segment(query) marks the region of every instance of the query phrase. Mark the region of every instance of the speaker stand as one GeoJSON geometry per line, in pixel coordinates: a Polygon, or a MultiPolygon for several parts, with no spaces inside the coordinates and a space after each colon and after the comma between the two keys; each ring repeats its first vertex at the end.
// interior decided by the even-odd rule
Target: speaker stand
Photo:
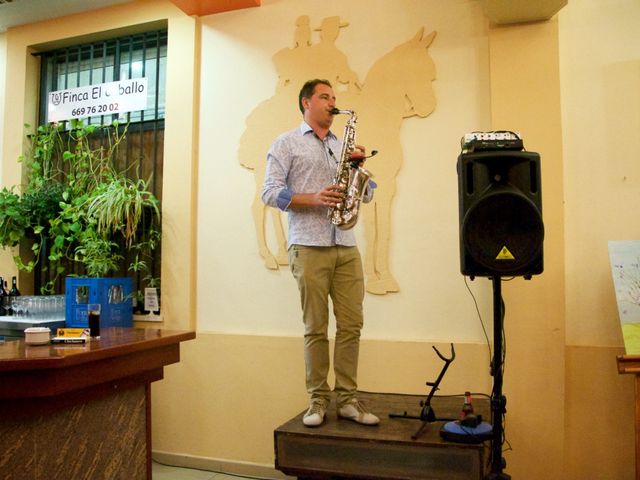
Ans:
{"type": "Polygon", "coordinates": [[[506,413],[506,397],[502,394],[503,378],[503,353],[504,313],[503,302],[501,292],[501,276],[494,276],[492,279],[493,288],[494,346],[493,358],[491,366],[491,374],[494,380],[494,384],[491,399],[491,405],[493,428],[491,443],[491,466],[489,474],[485,478],[485,480],[510,480],[511,476],[503,472],[506,462],[502,455],[502,447],[504,435],[503,415],[506,413]]]}

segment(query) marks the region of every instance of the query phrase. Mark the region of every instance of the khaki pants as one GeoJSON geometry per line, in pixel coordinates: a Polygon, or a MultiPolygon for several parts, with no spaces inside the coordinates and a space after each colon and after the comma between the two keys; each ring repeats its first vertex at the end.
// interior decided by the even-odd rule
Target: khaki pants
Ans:
{"type": "Polygon", "coordinates": [[[304,325],[304,352],[306,372],[306,386],[312,401],[319,401],[328,406],[330,399],[330,388],[327,382],[330,362],[329,355],[328,327],[329,311],[328,298],[331,297],[336,321],[336,334],[334,356],[335,390],[339,407],[354,397],[357,387],[357,374],[360,334],[363,324],[364,279],[361,258],[357,247],[313,247],[292,245],[289,250],[289,257],[291,269],[299,287],[304,325]]]}

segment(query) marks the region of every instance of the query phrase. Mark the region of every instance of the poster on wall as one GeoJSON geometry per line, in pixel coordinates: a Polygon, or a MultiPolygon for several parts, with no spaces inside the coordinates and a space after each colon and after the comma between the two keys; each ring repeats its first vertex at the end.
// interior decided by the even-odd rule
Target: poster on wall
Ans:
{"type": "Polygon", "coordinates": [[[58,122],[75,118],[81,118],[93,116],[119,114],[134,111],[145,110],[147,106],[147,78],[137,78],[124,80],[49,92],[48,100],[48,109],[47,122],[58,122]]]}
{"type": "Polygon", "coordinates": [[[640,240],[632,240],[630,241],[609,241],[608,245],[610,261],[620,322],[627,356],[640,354],[640,240]]]}

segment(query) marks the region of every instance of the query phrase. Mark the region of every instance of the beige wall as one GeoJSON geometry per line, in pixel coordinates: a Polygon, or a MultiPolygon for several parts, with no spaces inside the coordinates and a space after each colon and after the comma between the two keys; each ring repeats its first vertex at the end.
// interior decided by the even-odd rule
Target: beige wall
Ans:
{"type": "MultiPolygon", "coordinates": [[[[5,94],[6,57],[6,34],[0,32],[0,155],[2,151],[4,126],[4,116],[5,94]]],[[[0,183],[2,182],[1,169],[0,171],[0,183]]],[[[2,157],[0,157],[0,162],[2,162],[2,157]]]]}
{"type": "Polygon", "coordinates": [[[512,466],[507,455],[508,471],[516,478],[526,478],[533,465],[522,461],[518,452],[525,447],[530,458],[545,458],[545,463],[536,465],[535,470],[542,478],[554,478],[563,468],[563,429],[537,429],[541,424],[562,425],[564,421],[564,302],[562,149],[558,57],[557,22],[552,20],[548,22],[508,27],[493,27],[490,31],[491,95],[492,128],[498,130],[506,129],[519,131],[523,136],[526,148],[540,153],[542,165],[543,214],[545,226],[544,256],[545,270],[543,275],[530,281],[519,279],[505,283],[504,298],[506,306],[505,327],[507,334],[505,389],[508,401],[507,437],[514,450],[512,466]]]}
{"type": "MultiPolygon", "coordinates": [[[[476,129],[508,128],[522,131],[527,148],[541,153],[545,236],[545,273],[528,282],[518,279],[505,285],[507,352],[504,391],[508,398],[507,438],[514,450],[506,453],[507,471],[515,478],[633,479],[632,380],[617,375],[614,362],[622,347],[606,255],[607,238],[638,238],[629,213],[638,192],[637,162],[633,163],[633,141],[640,114],[636,26],[640,20],[637,1],[573,1],[551,22],[508,27],[490,27],[476,1],[397,0],[392,3],[363,1],[263,0],[261,7],[194,19],[182,14],[166,0],[156,0],[14,29],[0,36],[7,46],[6,67],[0,54],[0,74],[6,72],[4,116],[1,175],[3,185],[20,176],[15,160],[20,152],[23,120],[31,118],[36,73],[28,49],[68,38],[162,20],[169,25],[163,243],[163,308],[166,328],[197,329],[199,338],[183,345],[182,363],[166,368],[164,380],[153,385],[153,448],[173,461],[210,467],[231,462],[233,469],[273,465],[273,429],[306,407],[297,295],[289,271],[266,271],[257,255],[250,208],[254,190],[252,174],[237,164],[236,151],[248,112],[273,92],[277,76],[270,57],[280,48],[291,46],[295,17],[309,14],[315,27],[324,16],[337,15],[352,24],[341,31],[338,43],[361,78],[379,56],[423,27],[439,32],[429,51],[436,65],[436,110],[429,118],[405,120],[402,135],[405,157],[394,213],[391,261],[402,290],[397,294],[366,298],[359,386],[372,391],[423,393],[425,380],[433,380],[441,367],[430,346],[456,342],[457,356],[443,383],[443,394],[470,390],[489,392],[488,353],[473,305],[458,270],[456,158],[461,134],[476,129]]],[[[486,278],[470,284],[491,333],[491,290],[486,278]]]]}
{"type": "Polygon", "coordinates": [[[560,15],[561,74],[564,142],[566,203],[567,343],[573,345],[618,346],[622,344],[607,251],[607,240],[638,239],[640,227],[633,208],[640,198],[640,165],[633,143],[640,130],[640,36],[637,27],[640,16],[640,3],[631,1],[608,1],[583,0],[576,5],[570,4],[560,15]]]}
{"type": "Polygon", "coordinates": [[[637,27],[640,21],[640,3],[632,1],[611,1],[584,0],[569,3],[559,15],[560,69],[562,108],[565,219],[564,224],[565,239],[566,365],[565,401],[566,409],[565,454],[569,478],[633,478],[633,378],[616,374],[615,356],[624,353],[607,251],[607,240],[638,239],[640,228],[633,207],[640,199],[640,169],[634,143],[640,129],[640,36],[637,27]],[[586,438],[595,438],[599,448],[588,448],[586,438]]]}
{"type": "MultiPolygon", "coordinates": [[[[256,106],[273,95],[278,77],[270,57],[283,48],[292,47],[296,18],[303,14],[310,16],[311,28],[317,28],[324,17],[337,15],[350,26],[341,29],[336,43],[362,82],[373,63],[401,43],[408,41],[422,28],[438,33],[428,51],[437,68],[433,85],[438,107],[425,119],[411,118],[403,122],[401,136],[404,146],[404,162],[397,179],[398,189],[393,206],[391,249],[389,253],[392,272],[400,284],[400,293],[383,296],[367,295],[365,301],[366,318],[365,339],[483,342],[482,330],[459,269],[457,181],[456,168],[460,136],[469,130],[490,128],[488,35],[482,10],[477,2],[450,1],[444,9],[438,1],[400,0],[392,10],[383,2],[360,0],[345,2],[298,2],[290,1],[264,2],[261,8],[242,10],[203,18],[201,133],[198,198],[198,325],[201,330],[225,334],[300,335],[298,293],[289,269],[267,270],[259,257],[250,208],[255,193],[254,174],[238,164],[238,147],[247,117],[256,106]],[[208,314],[214,304],[216,316],[208,314]]],[[[478,281],[472,285],[487,316],[488,282],[478,281]]],[[[358,141],[375,150],[377,139],[358,136],[358,141]]],[[[383,162],[386,152],[380,152],[375,161],[383,162]]],[[[355,228],[362,241],[362,222],[355,228]]],[[[282,126],[281,132],[298,126],[293,124],[282,126]]],[[[376,174],[374,161],[367,165],[376,174]]],[[[257,161],[264,161],[265,151],[257,161]]]]}
{"type": "MultiPolygon", "coordinates": [[[[4,132],[5,103],[6,89],[6,76],[7,72],[6,67],[7,58],[6,47],[6,33],[0,33],[0,165],[4,165],[6,162],[4,154],[3,156],[4,132]]],[[[0,255],[0,268],[2,271],[7,273],[15,271],[15,266],[9,255],[0,255]]],[[[5,185],[4,178],[4,168],[0,168],[0,185],[5,185]]]]}

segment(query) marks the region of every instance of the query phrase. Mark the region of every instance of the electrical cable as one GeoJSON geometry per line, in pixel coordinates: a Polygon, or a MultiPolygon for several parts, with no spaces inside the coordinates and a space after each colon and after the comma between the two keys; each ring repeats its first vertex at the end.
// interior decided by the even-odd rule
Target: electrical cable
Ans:
{"type": "Polygon", "coordinates": [[[492,349],[491,345],[479,308],[477,301],[474,294],[471,289],[467,281],[467,277],[463,275],[465,285],[474,303],[478,318],[480,322],[486,341],[489,352],[489,364],[491,364],[493,356],[492,355],[492,349]]]}

